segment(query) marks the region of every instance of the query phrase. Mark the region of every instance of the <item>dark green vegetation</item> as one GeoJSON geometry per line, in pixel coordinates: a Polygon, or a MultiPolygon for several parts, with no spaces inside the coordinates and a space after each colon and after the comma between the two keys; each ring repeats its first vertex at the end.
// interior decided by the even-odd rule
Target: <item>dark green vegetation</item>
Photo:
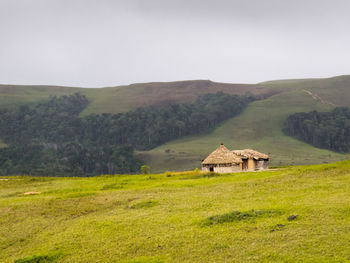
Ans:
{"type": "Polygon", "coordinates": [[[253,98],[244,96],[230,95],[219,92],[215,94],[207,94],[199,97],[194,103],[184,104],[171,104],[155,107],[138,108],[137,110],[115,115],[110,114],[94,115],[89,115],[83,119],[87,121],[89,130],[95,130],[90,140],[95,140],[108,141],[109,144],[116,145],[131,145],[138,150],[148,150],[160,145],[168,141],[188,135],[199,134],[205,133],[215,127],[223,121],[239,114],[253,98]]]}
{"type": "Polygon", "coordinates": [[[134,148],[140,150],[151,149],[173,139],[192,134],[201,134],[210,130],[223,121],[240,113],[253,98],[245,96],[230,95],[219,93],[200,96],[194,103],[182,104],[171,104],[162,106],[141,108],[126,113],[112,114],[91,115],[84,117],[79,116],[89,103],[86,97],[77,93],[73,95],[60,97],[54,97],[48,101],[30,105],[9,108],[0,110],[0,136],[9,147],[0,149],[0,174],[4,175],[13,174],[23,174],[47,176],[51,175],[82,176],[102,174],[129,173],[137,171],[142,163],[133,157],[134,148]]]}
{"type": "Polygon", "coordinates": [[[106,173],[118,173],[134,172],[138,170],[140,162],[133,157],[133,148],[127,145],[112,145],[104,139],[105,134],[96,134],[95,123],[86,118],[79,118],[80,112],[87,106],[88,102],[84,96],[77,94],[71,96],[55,97],[46,102],[0,110],[0,136],[10,146],[0,149],[0,174],[4,175],[11,174],[25,174],[46,176],[50,175],[71,176],[85,176],[106,173]]]}
{"type": "Polygon", "coordinates": [[[171,173],[170,178],[165,174],[98,176],[87,178],[9,176],[0,180],[0,262],[6,263],[21,262],[106,262],[179,262],[183,263],[190,262],[285,262],[332,263],[349,262],[350,223],[350,160],[338,163],[313,166],[298,166],[281,170],[260,172],[218,175],[209,177],[198,172],[171,173]],[[290,219],[292,215],[298,215],[294,220],[290,219]],[[31,195],[23,195],[28,192],[36,193],[31,195]],[[210,224],[203,226],[207,220],[210,224]]]}
{"type": "Polygon", "coordinates": [[[297,113],[290,116],[287,119],[284,126],[284,131],[289,135],[304,141],[313,145],[316,147],[323,148],[339,152],[350,152],[350,108],[336,108],[330,112],[319,112],[315,111],[307,113],[297,113]]]}

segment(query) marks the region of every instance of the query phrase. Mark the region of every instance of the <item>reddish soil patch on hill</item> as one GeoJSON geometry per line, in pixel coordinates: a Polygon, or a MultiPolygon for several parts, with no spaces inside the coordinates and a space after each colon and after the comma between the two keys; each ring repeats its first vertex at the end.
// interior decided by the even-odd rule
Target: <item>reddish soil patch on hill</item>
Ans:
{"type": "Polygon", "coordinates": [[[163,82],[155,83],[135,84],[140,91],[139,96],[135,97],[133,101],[134,108],[149,106],[150,105],[162,105],[173,102],[187,103],[192,102],[200,95],[211,93],[222,92],[233,95],[235,94],[242,95],[249,93],[262,98],[270,96],[268,89],[258,85],[240,84],[236,84],[218,83],[207,80],[197,80],[193,81],[163,82]]]}

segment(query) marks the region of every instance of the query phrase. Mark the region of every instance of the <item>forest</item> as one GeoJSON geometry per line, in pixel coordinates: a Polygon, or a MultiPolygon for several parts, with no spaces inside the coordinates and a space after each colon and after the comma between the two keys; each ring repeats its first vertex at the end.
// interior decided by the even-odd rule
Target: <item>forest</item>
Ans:
{"type": "Polygon", "coordinates": [[[126,113],[90,115],[81,118],[80,113],[88,106],[89,102],[86,97],[78,93],[70,96],[54,97],[47,101],[34,104],[8,108],[0,110],[0,137],[8,146],[0,150],[0,175],[17,174],[22,174],[46,176],[91,176],[100,174],[131,173],[138,172],[142,162],[134,157],[134,150],[149,150],[168,141],[187,135],[204,133],[209,131],[225,120],[239,114],[254,98],[250,96],[229,95],[219,92],[215,94],[207,94],[200,97],[193,103],[184,104],[172,103],[164,106],[140,108],[126,113]]]}
{"type": "Polygon", "coordinates": [[[320,112],[314,111],[307,113],[297,113],[289,116],[285,122],[283,130],[286,134],[301,140],[314,146],[320,148],[328,149],[337,152],[345,153],[350,151],[350,108],[339,107],[329,112],[320,112]]]}

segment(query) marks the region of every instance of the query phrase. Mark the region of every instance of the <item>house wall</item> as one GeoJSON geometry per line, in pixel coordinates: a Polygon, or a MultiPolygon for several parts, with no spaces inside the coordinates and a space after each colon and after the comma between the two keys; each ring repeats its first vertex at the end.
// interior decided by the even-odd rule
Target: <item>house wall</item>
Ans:
{"type": "Polygon", "coordinates": [[[209,172],[210,171],[210,167],[208,166],[203,166],[202,164],[202,171],[205,172],[209,172]]]}
{"type": "Polygon", "coordinates": [[[247,171],[255,171],[256,167],[256,162],[255,160],[250,158],[249,160],[248,158],[248,166],[247,171]]]}
{"type": "Polygon", "coordinates": [[[227,173],[240,172],[241,170],[240,165],[238,164],[233,166],[227,167],[214,167],[214,172],[219,173],[227,173]]]}
{"type": "Polygon", "coordinates": [[[240,172],[241,170],[241,164],[236,164],[232,165],[202,165],[202,171],[206,172],[210,172],[210,168],[213,167],[215,173],[227,173],[240,172]]]}
{"type": "Polygon", "coordinates": [[[264,169],[268,169],[269,167],[269,159],[265,160],[264,159],[264,164],[263,165],[264,169]]]}
{"type": "Polygon", "coordinates": [[[268,169],[269,162],[268,160],[264,160],[262,159],[257,161],[257,165],[256,169],[259,170],[263,170],[268,169]]]}
{"type": "Polygon", "coordinates": [[[243,171],[250,171],[263,170],[268,169],[269,164],[269,160],[267,159],[263,160],[263,159],[259,160],[251,159],[247,159],[249,160],[244,160],[242,161],[248,163],[245,165],[242,163],[231,165],[232,164],[210,165],[202,165],[202,171],[206,172],[210,172],[210,167],[212,167],[215,173],[231,173],[243,171]]]}
{"type": "Polygon", "coordinates": [[[257,163],[256,170],[264,170],[264,160],[258,160],[257,163]]]}

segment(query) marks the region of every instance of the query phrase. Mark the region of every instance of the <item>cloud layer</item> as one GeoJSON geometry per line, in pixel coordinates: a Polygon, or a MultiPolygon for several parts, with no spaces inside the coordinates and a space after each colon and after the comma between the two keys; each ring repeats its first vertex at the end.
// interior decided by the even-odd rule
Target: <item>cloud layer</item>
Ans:
{"type": "Polygon", "coordinates": [[[183,1],[153,0],[0,0],[0,83],[25,84],[48,84],[93,87],[109,86],[139,82],[180,80],[189,79],[210,79],[216,81],[253,83],[273,79],[313,77],[324,77],[349,73],[350,63],[350,35],[348,29],[350,18],[347,13],[350,7],[350,2],[346,0],[299,0],[291,1],[269,0],[189,0],[183,1]]]}

